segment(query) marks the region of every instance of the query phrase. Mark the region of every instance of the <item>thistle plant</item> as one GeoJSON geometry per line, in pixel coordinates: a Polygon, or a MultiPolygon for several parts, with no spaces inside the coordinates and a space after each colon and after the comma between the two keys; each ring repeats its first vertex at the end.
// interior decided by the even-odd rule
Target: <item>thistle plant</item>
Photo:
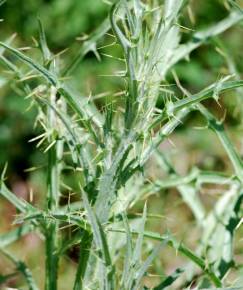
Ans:
{"type": "MultiPolygon", "coordinates": [[[[42,55],[42,63],[13,47],[13,38],[0,42],[0,57],[2,65],[13,74],[21,92],[39,109],[35,124],[43,131],[32,140],[47,157],[46,181],[47,189],[45,206],[41,208],[17,197],[5,184],[7,176],[6,167],[2,174],[0,194],[15,206],[17,213],[16,219],[17,227],[0,236],[0,250],[15,266],[16,270],[22,274],[29,289],[39,289],[29,268],[6,248],[29,233],[34,232],[45,239],[45,289],[58,290],[59,265],[61,257],[76,245],[80,249],[73,282],[68,289],[122,289],[126,290],[145,289],[191,289],[190,285],[196,289],[226,289],[231,286],[239,290],[242,285],[227,280],[227,275],[232,269],[240,278],[240,270],[234,259],[234,237],[242,221],[241,214],[243,171],[242,158],[225,129],[224,120],[219,120],[204,101],[209,99],[218,103],[223,93],[233,89],[240,93],[243,82],[238,75],[231,75],[233,68],[232,63],[225,57],[230,73],[197,93],[192,93],[180,83],[174,66],[181,60],[189,57],[190,53],[243,20],[242,9],[230,1],[229,16],[205,30],[193,32],[189,41],[181,43],[182,29],[180,18],[189,3],[182,0],[148,1],[134,0],[121,0],[111,5],[109,16],[85,41],[73,61],[63,67],[61,56],[52,54],[48,47],[43,25],[39,19],[39,38],[37,46],[42,55]],[[191,112],[198,112],[206,122],[206,130],[211,130],[215,133],[232,165],[232,172],[207,171],[194,166],[187,175],[181,176],[161,145],[170,139],[178,127],[185,126],[184,122],[191,112]],[[112,33],[123,54],[123,66],[118,76],[124,81],[124,92],[120,100],[111,98],[104,100],[104,110],[98,107],[96,101],[76,91],[71,82],[67,80],[89,52],[93,52],[99,57],[100,51],[97,47],[108,32],[112,33]],[[196,248],[192,249],[169,232],[145,231],[148,218],[147,203],[153,195],[175,187],[194,217],[196,226],[201,232],[196,248]],[[185,263],[167,276],[153,280],[148,272],[159,272],[155,265],[168,247],[185,258],[185,263]],[[65,168],[71,168],[74,179],[79,180],[78,201],[61,205],[60,201],[65,168]],[[208,212],[199,193],[203,184],[223,185],[220,196],[208,212]],[[164,179],[149,179],[148,162],[155,162],[164,174],[164,179]],[[131,215],[132,211],[142,200],[145,204],[141,216],[131,215]],[[168,82],[167,75],[172,72],[177,90],[173,90],[168,82]],[[68,227],[74,229],[68,238],[63,228],[68,227]],[[28,75],[33,75],[35,82],[29,82],[28,75]],[[158,105],[158,99],[163,99],[163,106],[158,105]]],[[[0,279],[6,283],[12,277],[12,273],[0,279]]]]}

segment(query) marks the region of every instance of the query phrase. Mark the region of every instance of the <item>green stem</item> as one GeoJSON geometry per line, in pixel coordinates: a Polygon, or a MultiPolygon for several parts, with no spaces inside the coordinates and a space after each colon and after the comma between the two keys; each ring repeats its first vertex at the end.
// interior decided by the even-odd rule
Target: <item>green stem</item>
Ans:
{"type": "Polygon", "coordinates": [[[93,241],[92,235],[86,231],[85,231],[81,234],[83,234],[82,238],[80,242],[80,253],[78,266],[76,274],[74,286],[73,290],[82,290],[83,288],[83,280],[86,270],[90,254],[90,250],[92,243],[92,239],[93,241]]]}
{"type": "MultiPolygon", "coordinates": [[[[57,220],[51,220],[46,222],[46,230],[45,234],[46,240],[46,273],[45,290],[57,290],[58,267],[58,263],[59,259],[58,254],[58,230],[59,224],[57,220]]],[[[52,211],[58,209],[59,199],[59,181],[61,168],[59,162],[61,158],[62,154],[62,141],[56,141],[56,143],[49,149],[48,154],[48,163],[47,184],[48,188],[47,201],[47,211],[52,211]]],[[[56,128],[56,116],[54,111],[48,108],[48,124],[51,129],[56,128]]],[[[56,90],[51,86],[51,102],[54,106],[56,102],[56,90]]],[[[49,141],[50,143],[54,141],[55,136],[52,135],[49,141]]]]}
{"type": "Polygon", "coordinates": [[[236,88],[242,87],[243,85],[243,81],[241,80],[237,80],[235,81],[227,81],[220,83],[216,83],[211,86],[208,88],[196,94],[180,100],[172,104],[170,110],[170,114],[174,113],[176,111],[180,110],[185,107],[187,107],[191,105],[196,104],[202,101],[212,97],[212,95],[214,92],[218,93],[222,92],[236,88]]]}
{"type": "Polygon", "coordinates": [[[198,103],[197,108],[207,120],[210,128],[216,133],[224,148],[229,158],[230,159],[235,170],[235,172],[239,180],[243,183],[243,165],[242,161],[240,157],[236,151],[232,143],[229,138],[225,132],[225,130],[223,124],[216,119],[203,105],[199,104],[198,103]]]}

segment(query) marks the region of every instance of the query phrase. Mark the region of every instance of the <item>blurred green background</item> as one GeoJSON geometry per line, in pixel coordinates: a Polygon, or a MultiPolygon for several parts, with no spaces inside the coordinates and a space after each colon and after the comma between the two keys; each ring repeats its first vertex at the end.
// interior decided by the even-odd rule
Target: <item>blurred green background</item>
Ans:
{"type": "MultiPolygon", "coordinates": [[[[34,47],[35,41],[38,37],[38,16],[42,20],[50,49],[55,54],[59,53],[68,48],[61,56],[63,67],[71,61],[75,53],[82,43],[82,37],[90,33],[103,22],[109,10],[109,6],[103,0],[8,0],[0,9],[0,21],[1,41],[8,39],[12,34],[17,33],[13,43],[15,47],[23,48],[30,47],[29,53],[41,61],[40,53],[34,47]]],[[[45,193],[45,155],[35,147],[36,143],[27,142],[38,134],[34,126],[37,112],[35,108],[29,108],[31,100],[20,94],[18,88],[4,66],[0,62],[0,166],[1,170],[8,161],[7,182],[11,189],[19,196],[29,200],[30,188],[34,193],[34,202],[41,207],[45,193]],[[38,166],[38,170],[31,171],[26,169],[38,166]]],[[[229,72],[225,59],[215,47],[224,47],[230,55],[240,76],[243,70],[243,43],[242,38],[243,26],[240,24],[230,29],[217,39],[212,40],[191,54],[189,62],[185,60],[176,65],[175,69],[182,83],[192,92],[196,92],[218,79],[229,72]]],[[[164,149],[168,151],[180,172],[185,174],[190,167],[195,164],[206,169],[231,170],[229,163],[221,147],[213,134],[207,131],[200,131],[191,128],[204,125],[197,114],[192,114],[187,121],[188,126],[182,126],[173,137],[172,141],[176,146],[166,145],[164,149]]],[[[106,91],[106,95],[112,95],[122,90],[124,85],[123,81],[118,77],[110,77],[123,68],[123,63],[101,54],[102,61],[98,61],[94,54],[89,53],[81,64],[75,70],[70,80],[83,95],[97,95],[106,91]]],[[[164,223],[152,221],[154,228],[168,228],[186,241],[192,248],[199,235],[198,231],[189,236],[190,226],[194,221],[190,212],[182,202],[179,195],[176,191],[169,191],[150,200],[149,209],[151,213],[166,216],[164,223]],[[183,220],[185,226],[178,227],[178,216],[181,224],[183,220]]],[[[202,29],[223,18],[228,14],[226,1],[220,0],[209,1],[201,0],[189,1],[193,16],[186,10],[180,24],[191,29],[182,29],[184,33],[182,41],[188,40],[195,29],[202,29]]],[[[242,152],[242,131],[240,113],[242,105],[233,92],[229,92],[221,101],[222,107],[214,101],[208,101],[207,105],[220,117],[224,117],[224,105],[227,106],[226,124],[232,138],[238,149],[242,152]]],[[[42,243],[36,236],[30,235],[13,246],[13,251],[22,258],[26,259],[33,269],[35,274],[41,285],[43,280],[43,270],[40,266],[44,258],[42,243]]],[[[4,200],[0,198],[0,233],[8,230],[14,218],[14,209],[4,200]]],[[[60,289],[67,289],[68,278],[72,276],[72,270],[75,264],[75,248],[62,263],[61,272],[60,289]]],[[[164,258],[168,269],[181,262],[180,258],[176,258],[174,253],[168,251],[164,258]]],[[[121,52],[116,45],[99,51],[103,53],[121,57],[121,52]]],[[[1,256],[0,261],[0,273],[5,273],[10,266],[1,256]]],[[[110,44],[115,40],[107,34],[99,46],[110,44]]],[[[210,206],[215,200],[215,196],[205,196],[205,202],[210,206]]],[[[242,259],[242,247],[238,246],[237,255],[242,259]]],[[[104,104],[99,98],[96,103],[101,109],[104,104]]],[[[167,81],[173,83],[172,75],[167,75],[167,81]]],[[[156,169],[151,165],[151,176],[156,173],[156,169]]],[[[67,183],[73,184],[68,175],[66,175],[67,183]]]]}

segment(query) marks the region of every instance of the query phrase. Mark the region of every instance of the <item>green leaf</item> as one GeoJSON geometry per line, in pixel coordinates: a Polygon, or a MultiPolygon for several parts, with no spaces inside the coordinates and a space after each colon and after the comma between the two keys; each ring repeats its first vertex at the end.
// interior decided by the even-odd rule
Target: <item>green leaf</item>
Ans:
{"type": "Polygon", "coordinates": [[[174,50],[173,56],[170,60],[169,67],[171,67],[181,60],[182,59],[189,55],[189,53],[196,49],[206,42],[208,39],[218,35],[222,33],[234,25],[238,23],[242,20],[243,20],[243,13],[234,11],[229,14],[226,18],[215,24],[204,30],[196,32],[193,36],[193,40],[180,45],[174,50]]]}
{"type": "Polygon", "coordinates": [[[110,20],[111,26],[120,44],[124,50],[125,53],[127,53],[129,49],[130,47],[131,49],[131,44],[130,42],[125,36],[119,27],[116,20],[116,13],[119,7],[120,2],[119,1],[113,5],[110,12],[110,20]]]}
{"type": "Polygon", "coordinates": [[[211,97],[213,97],[213,93],[216,91],[218,93],[243,86],[243,82],[241,79],[240,81],[236,80],[237,81],[231,81],[217,82],[213,84],[209,87],[196,94],[183,99],[176,102],[171,105],[171,109],[170,114],[185,107],[198,103],[211,97]]]}
{"type": "MultiPolygon", "coordinates": [[[[161,241],[162,242],[167,241],[167,244],[178,252],[182,254],[195,264],[202,269],[205,274],[208,275],[211,280],[214,284],[214,285],[219,287],[221,286],[221,282],[220,280],[215,274],[212,270],[209,265],[207,265],[205,261],[200,257],[184,245],[184,244],[180,243],[174,239],[171,235],[160,235],[160,234],[148,231],[143,232],[143,236],[149,238],[153,240],[161,241]]],[[[112,231],[116,232],[125,233],[125,231],[116,229],[117,230],[109,229],[112,231]]],[[[136,231],[132,231],[131,234],[137,236],[141,233],[136,231]]]]}
{"type": "Polygon", "coordinates": [[[42,53],[45,67],[51,60],[51,53],[49,49],[47,44],[46,39],[44,28],[42,23],[40,19],[41,18],[38,18],[39,32],[39,36],[40,46],[42,53]]]}
{"type": "Polygon", "coordinates": [[[38,288],[36,283],[31,272],[24,262],[21,261],[17,259],[9,252],[5,250],[1,249],[0,248],[0,252],[1,252],[16,266],[16,270],[20,272],[23,275],[30,290],[37,290],[40,288],[38,288]]]}
{"type": "Polygon", "coordinates": [[[0,181],[0,195],[1,195],[5,198],[19,210],[19,211],[24,213],[28,211],[34,211],[34,207],[26,201],[22,199],[19,198],[6,187],[3,181],[0,181]]]}
{"type": "Polygon", "coordinates": [[[109,31],[110,27],[110,25],[109,18],[106,18],[98,28],[89,36],[87,40],[85,40],[77,54],[73,61],[66,67],[63,73],[64,76],[66,76],[73,72],[74,70],[82,60],[88,52],[97,50],[96,49],[96,45],[99,40],[109,31]]]}
{"type": "Polygon", "coordinates": [[[78,97],[76,93],[67,86],[60,83],[58,80],[57,76],[52,73],[29,57],[17,50],[2,42],[0,42],[0,46],[2,46],[8,50],[17,57],[32,68],[36,70],[44,77],[45,77],[48,82],[55,87],[60,94],[64,97],[70,106],[79,116],[84,125],[87,129],[92,135],[97,143],[100,144],[100,142],[97,136],[97,131],[96,133],[91,125],[93,121],[100,129],[102,126],[102,121],[97,109],[93,106],[88,105],[86,99],[84,100],[78,97]],[[85,105],[85,110],[84,108],[85,105]]]}
{"type": "Polygon", "coordinates": [[[184,271],[185,270],[181,268],[177,268],[174,272],[163,280],[160,284],[153,288],[153,290],[162,290],[169,286],[171,286],[181,275],[184,271]]]}
{"type": "Polygon", "coordinates": [[[57,220],[63,222],[71,224],[74,224],[87,231],[90,232],[90,226],[85,219],[78,215],[75,215],[71,213],[68,213],[57,211],[42,212],[37,210],[33,213],[30,213],[26,215],[20,215],[16,220],[18,223],[29,220],[39,221],[37,220],[46,221],[53,221],[57,220]]]}
{"type": "Polygon", "coordinates": [[[56,77],[56,76],[49,72],[49,71],[39,64],[35,62],[29,57],[22,53],[18,50],[6,44],[7,43],[0,42],[0,46],[1,46],[5,48],[10,51],[10,52],[21,60],[25,63],[39,72],[44,76],[47,80],[51,84],[56,87],[59,87],[59,83],[57,78],[56,77]]]}
{"type": "Polygon", "coordinates": [[[0,248],[3,248],[11,244],[16,241],[17,241],[22,237],[33,231],[34,228],[33,225],[29,224],[24,224],[17,228],[10,231],[6,233],[0,234],[0,248]]]}
{"type": "Polygon", "coordinates": [[[135,275],[135,285],[134,289],[140,289],[139,287],[143,277],[145,276],[147,271],[155,257],[158,256],[161,249],[166,243],[168,241],[163,241],[162,245],[160,244],[155,247],[152,252],[148,257],[142,264],[139,268],[135,275]]]}
{"type": "Polygon", "coordinates": [[[140,262],[142,258],[142,247],[144,235],[145,230],[145,226],[147,215],[147,204],[145,203],[143,211],[143,214],[141,219],[141,223],[138,236],[136,243],[132,260],[134,265],[140,262]]]}
{"type": "Polygon", "coordinates": [[[114,289],[114,271],[112,263],[106,238],[106,236],[102,227],[99,221],[89,203],[86,193],[83,190],[82,194],[85,210],[86,208],[87,215],[91,226],[95,244],[99,251],[100,251],[103,262],[101,265],[102,269],[105,273],[105,276],[103,277],[105,285],[109,288],[106,289],[114,289]]]}
{"type": "Polygon", "coordinates": [[[80,243],[80,247],[79,258],[78,266],[75,277],[75,281],[74,285],[73,290],[81,290],[83,287],[83,281],[85,274],[86,269],[88,264],[88,260],[90,255],[91,247],[93,238],[92,234],[91,234],[86,231],[82,231],[80,235],[81,235],[80,243]]]}
{"type": "Polygon", "coordinates": [[[132,237],[128,221],[127,217],[125,213],[122,213],[123,221],[125,229],[126,235],[126,249],[124,263],[122,276],[121,280],[121,284],[126,286],[127,284],[129,279],[128,278],[130,274],[131,263],[132,259],[132,253],[133,249],[132,242],[132,237]]]}
{"type": "Polygon", "coordinates": [[[235,170],[235,172],[240,181],[243,182],[243,163],[241,158],[237,152],[231,141],[229,137],[226,133],[223,124],[216,119],[213,114],[211,114],[207,108],[200,104],[199,105],[198,103],[197,108],[206,119],[208,122],[209,127],[216,133],[224,148],[229,158],[230,159],[235,170]]]}

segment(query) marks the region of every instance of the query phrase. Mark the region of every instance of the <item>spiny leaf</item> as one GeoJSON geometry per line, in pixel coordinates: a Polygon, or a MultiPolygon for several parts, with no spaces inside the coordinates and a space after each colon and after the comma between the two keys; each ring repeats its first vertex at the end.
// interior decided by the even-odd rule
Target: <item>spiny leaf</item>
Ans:
{"type": "Polygon", "coordinates": [[[53,86],[58,87],[59,87],[58,79],[51,73],[49,71],[39,64],[35,62],[29,57],[22,53],[18,50],[7,45],[6,43],[0,42],[0,45],[8,50],[14,55],[27,64],[41,73],[53,86]]]}
{"type": "Polygon", "coordinates": [[[181,7],[183,3],[183,0],[165,0],[164,13],[165,20],[173,21],[176,17],[178,14],[181,7]]]}
{"type": "Polygon", "coordinates": [[[34,207],[26,201],[22,199],[19,198],[6,187],[3,181],[0,181],[0,195],[1,195],[5,198],[12,204],[21,212],[33,211],[34,207]]]}
{"type": "Polygon", "coordinates": [[[176,102],[172,104],[170,111],[170,114],[185,107],[198,103],[208,98],[213,97],[214,90],[217,89],[217,93],[225,91],[243,86],[243,82],[241,79],[240,81],[236,80],[237,81],[227,81],[220,83],[220,84],[216,82],[208,88],[196,94],[183,99],[176,102]]]}
{"type": "Polygon", "coordinates": [[[78,215],[68,213],[60,212],[49,211],[48,213],[35,210],[35,212],[25,215],[20,215],[16,220],[18,223],[29,220],[33,220],[50,221],[57,220],[63,222],[69,223],[70,225],[74,224],[87,231],[90,232],[90,226],[85,219],[78,215]]]}
{"type": "MultiPolygon", "coordinates": [[[[214,284],[214,285],[219,287],[221,286],[221,282],[220,280],[205,262],[202,258],[198,256],[192,251],[183,244],[177,241],[170,235],[160,235],[160,234],[148,231],[143,232],[143,236],[151,239],[163,242],[163,241],[167,241],[167,244],[174,249],[185,256],[203,270],[205,274],[207,274],[211,280],[214,284]]],[[[115,230],[109,229],[112,231],[116,232],[125,233],[125,231],[123,230],[115,230]]],[[[135,231],[131,231],[132,235],[138,236],[139,232],[135,231]]]]}
{"type": "Polygon", "coordinates": [[[241,158],[234,147],[230,139],[226,133],[224,127],[221,122],[220,122],[215,118],[213,114],[211,114],[207,108],[200,104],[199,105],[198,103],[197,108],[206,119],[208,122],[209,126],[217,135],[230,159],[235,170],[235,172],[240,181],[243,182],[243,163],[241,158]]]}
{"type": "Polygon", "coordinates": [[[17,50],[2,42],[0,42],[0,46],[2,46],[9,50],[13,54],[25,63],[39,72],[42,76],[46,78],[49,83],[54,86],[57,90],[66,100],[69,104],[72,109],[79,115],[84,125],[87,129],[92,135],[98,144],[100,143],[97,137],[97,134],[92,127],[91,120],[95,122],[100,129],[102,127],[102,123],[100,119],[100,113],[94,114],[97,110],[93,107],[86,104],[86,110],[83,109],[84,103],[81,102],[81,97],[79,100],[74,91],[65,85],[61,84],[56,76],[45,68],[33,60],[29,57],[17,50]]]}
{"type": "Polygon", "coordinates": [[[131,44],[130,42],[125,36],[119,27],[116,20],[116,13],[119,7],[119,1],[113,5],[111,9],[110,16],[110,22],[113,30],[116,36],[124,50],[125,53],[127,53],[129,48],[131,48],[131,44]]]}
{"type": "Polygon", "coordinates": [[[35,282],[31,272],[24,262],[21,261],[17,259],[9,252],[5,250],[1,249],[0,248],[0,252],[1,252],[16,266],[16,270],[20,272],[25,278],[26,281],[28,285],[30,290],[38,290],[38,288],[36,282],[35,282]]]}
{"type": "Polygon", "coordinates": [[[160,284],[153,288],[153,290],[162,290],[169,286],[171,286],[181,275],[184,271],[185,270],[181,268],[177,268],[174,272],[163,280],[160,284]]]}
{"type": "Polygon", "coordinates": [[[87,197],[85,192],[83,190],[82,195],[83,199],[85,208],[87,212],[88,218],[90,222],[92,229],[93,234],[95,243],[98,248],[101,252],[101,257],[104,263],[105,264],[100,266],[106,268],[104,269],[106,273],[105,277],[103,277],[105,281],[105,284],[108,285],[108,289],[113,289],[114,285],[114,271],[112,263],[106,238],[106,236],[101,225],[94,212],[90,205],[87,197]]]}
{"type": "Polygon", "coordinates": [[[142,247],[144,234],[145,230],[145,226],[147,215],[147,204],[145,203],[143,211],[143,214],[141,220],[141,227],[140,225],[139,234],[136,243],[132,260],[134,264],[139,263],[142,257],[142,247]]]}
{"type": "Polygon", "coordinates": [[[73,61],[72,60],[71,64],[66,67],[63,73],[64,76],[69,75],[77,66],[82,60],[89,51],[93,51],[96,49],[96,45],[99,40],[105,35],[110,28],[110,23],[108,18],[106,18],[96,30],[91,34],[87,40],[85,40],[77,54],[73,61]]]}
{"type": "Polygon", "coordinates": [[[76,272],[75,281],[74,285],[73,290],[79,290],[83,288],[83,280],[85,275],[86,267],[87,269],[88,260],[90,255],[92,240],[92,234],[91,234],[86,231],[82,231],[81,233],[80,246],[79,260],[78,267],[76,272]]]}
{"type": "Polygon", "coordinates": [[[123,220],[123,221],[126,233],[126,251],[124,263],[122,276],[121,280],[121,284],[123,285],[127,285],[131,265],[132,255],[132,249],[133,251],[132,242],[132,237],[128,221],[127,217],[125,213],[122,214],[123,220]]]}
{"type": "Polygon", "coordinates": [[[38,18],[39,30],[39,36],[40,46],[42,53],[45,66],[46,64],[47,66],[51,59],[51,53],[49,49],[47,44],[46,39],[44,28],[42,23],[40,19],[41,18],[38,18]]]}
{"type": "Polygon", "coordinates": [[[34,228],[33,225],[29,224],[24,224],[19,227],[8,232],[0,235],[0,248],[3,248],[17,241],[22,237],[33,231],[34,228]]]}
{"type": "Polygon", "coordinates": [[[222,33],[234,25],[238,23],[242,20],[243,20],[243,13],[242,13],[238,11],[236,13],[235,11],[230,13],[228,17],[206,29],[201,31],[196,32],[193,36],[193,40],[184,44],[179,45],[175,50],[173,56],[170,60],[169,68],[170,67],[171,67],[175,64],[180,60],[187,56],[191,52],[199,47],[210,38],[218,35],[222,33]]]}
{"type": "Polygon", "coordinates": [[[140,289],[139,287],[142,279],[146,274],[146,273],[152,262],[159,253],[161,249],[166,243],[166,241],[163,241],[162,245],[160,244],[155,247],[152,252],[148,257],[142,264],[139,268],[136,274],[135,275],[135,285],[134,289],[140,289]]]}

